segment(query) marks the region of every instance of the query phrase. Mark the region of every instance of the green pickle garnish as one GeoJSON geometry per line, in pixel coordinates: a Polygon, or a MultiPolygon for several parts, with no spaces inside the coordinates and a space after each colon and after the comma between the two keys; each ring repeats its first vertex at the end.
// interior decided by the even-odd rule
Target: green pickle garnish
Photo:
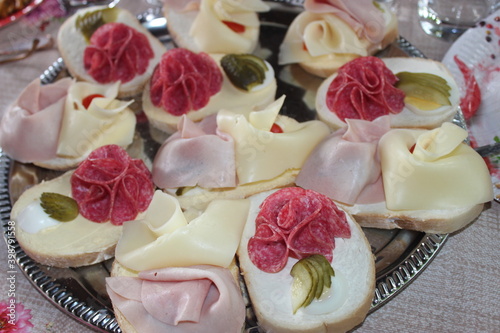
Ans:
{"type": "Polygon", "coordinates": [[[248,54],[226,54],[221,60],[221,65],[232,84],[241,89],[248,91],[264,82],[268,68],[264,60],[254,55],[248,54]]]}
{"type": "Polygon", "coordinates": [[[291,289],[293,314],[295,314],[298,309],[310,305],[314,299],[319,299],[325,291],[331,288],[331,278],[335,275],[333,269],[327,259],[322,255],[315,254],[311,256],[301,259],[293,265],[290,273],[294,279],[293,280],[291,289]]]}
{"type": "Polygon", "coordinates": [[[84,37],[88,44],[92,35],[99,27],[107,23],[115,22],[118,13],[115,8],[105,8],[97,10],[90,11],[78,16],[75,23],[76,29],[80,31],[84,37]]]}
{"type": "Polygon", "coordinates": [[[61,222],[68,222],[74,220],[78,216],[79,212],[79,208],[77,202],[73,198],[57,193],[47,192],[43,192],[40,198],[41,202],[41,206],[45,212],[52,218],[61,222]]]}
{"type": "Polygon", "coordinates": [[[405,102],[413,105],[422,110],[432,110],[445,105],[451,105],[449,98],[451,89],[447,82],[443,77],[428,73],[401,72],[396,74],[398,81],[395,86],[406,94],[405,102]]]}

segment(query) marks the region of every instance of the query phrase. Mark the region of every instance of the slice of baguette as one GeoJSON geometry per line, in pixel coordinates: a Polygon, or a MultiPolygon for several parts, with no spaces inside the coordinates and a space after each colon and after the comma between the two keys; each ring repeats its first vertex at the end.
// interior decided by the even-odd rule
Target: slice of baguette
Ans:
{"type": "Polygon", "coordinates": [[[34,186],[25,191],[14,204],[11,213],[11,219],[16,222],[16,237],[23,250],[34,260],[45,265],[57,267],[78,267],[98,263],[113,257],[115,247],[121,235],[122,227],[114,225],[109,222],[103,223],[91,222],[80,215],[74,220],[46,228],[34,233],[27,232],[22,226],[23,222],[18,218],[23,210],[33,202],[37,201],[43,192],[54,192],[67,196],[71,195],[70,179],[73,172],[69,171],[61,176],[34,186]]]}
{"type": "MultiPolygon", "coordinates": [[[[297,259],[289,258],[287,264],[283,270],[277,273],[266,273],[257,268],[250,260],[247,248],[248,241],[255,233],[255,219],[259,210],[259,206],[271,192],[265,192],[252,197],[250,212],[238,252],[240,266],[259,325],[265,332],[278,332],[282,333],[303,332],[311,333],[316,332],[345,332],[362,323],[368,312],[374,295],[375,283],[375,268],[374,259],[369,243],[360,227],[348,213],[347,218],[351,231],[351,239],[336,239],[332,265],[337,278],[343,283],[345,295],[343,303],[330,313],[320,314],[309,314],[300,310],[294,315],[292,310],[290,290],[293,278],[289,275],[291,268],[297,259]]],[[[342,289],[336,289],[340,294],[342,289]]]]}
{"type": "MultiPolygon", "coordinates": [[[[65,21],[59,29],[57,40],[58,49],[71,76],[79,80],[85,81],[99,84],[85,71],[83,59],[84,53],[87,43],[83,35],[75,26],[77,20],[81,15],[106,8],[108,6],[93,6],[79,10],[65,21]]],[[[150,59],[148,69],[142,74],[137,76],[130,81],[121,84],[118,97],[123,98],[140,94],[152,73],[154,68],[159,61],[162,55],[166,50],[165,46],[146,29],[142,26],[134,15],[128,11],[117,6],[112,9],[117,11],[116,22],[123,23],[133,28],[147,37],[154,53],[154,58],[150,59]]]]}
{"type": "Polygon", "coordinates": [[[384,202],[373,204],[356,204],[352,206],[337,204],[350,213],[362,227],[384,229],[402,229],[419,231],[427,233],[444,234],[455,232],[463,228],[476,219],[482,212],[484,207],[484,203],[465,207],[446,210],[430,210],[420,211],[416,210],[398,211],[392,211],[387,209],[384,202]]]}

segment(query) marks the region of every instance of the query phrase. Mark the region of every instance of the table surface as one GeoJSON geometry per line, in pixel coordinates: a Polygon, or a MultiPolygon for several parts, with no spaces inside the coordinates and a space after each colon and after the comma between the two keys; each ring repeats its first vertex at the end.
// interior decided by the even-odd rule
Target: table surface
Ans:
{"type": "MultiPolygon", "coordinates": [[[[358,332],[416,332],[421,331],[444,332],[500,332],[500,294],[498,285],[500,281],[500,261],[498,260],[500,231],[499,219],[500,211],[500,204],[493,202],[473,224],[449,237],[445,245],[431,264],[422,272],[420,276],[391,301],[367,317],[363,324],[353,331],[358,332]]],[[[7,267],[7,250],[5,242],[0,242],[1,263],[0,281],[5,281],[12,275],[15,281],[15,296],[18,303],[31,310],[32,332],[92,332],[93,330],[72,319],[54,306],[35,289],[18,269],[13,274],[7,267]]],[[[43,72],[59,56],[56,47],[39,53],[24,60],[0,66],[0,110],[4,110],[17,96],[24,87],[43,72]]],[[[440,60],[452,44],[426,35],[420,27],[417,18],[417,0],[395,2],[394,6],[398,13],[400,34],[404,37],[431,59],[440,60]]],[[[63,20],[56,0],[46,0],[43,4],[36,20],[46,22],[42,26],[27,22],[16,23],[0,30],[0,40],[9,42],[13,45],[23,40],[30,40],[44,28],[44,33],[55,35],[58,27],[63,20]]],[[[133,14],[139,14],[149,7],[146,0],[121,0],[119,6],[129,9],[133,14]]],[[[0,301],[7,301],[10,283],[1,282],[0,301]]]]}

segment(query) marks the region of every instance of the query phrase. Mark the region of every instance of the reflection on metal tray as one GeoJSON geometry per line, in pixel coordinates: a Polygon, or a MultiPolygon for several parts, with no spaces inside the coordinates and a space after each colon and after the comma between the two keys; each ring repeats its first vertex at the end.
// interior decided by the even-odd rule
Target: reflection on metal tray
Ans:
{"type": "MultiPolygon", "coordinates": [[[[112,260],[86,267],[62,269],[40,265],[29,258],[16,242],[14,246],[19,267],[36,288],[52,303],[73,318],[98,331],[107,332],[121,332],[113,313],[110,301],[106,293],[104,278],[109,276],[112,260]]],[[[447,235],[437,235],[411,231],[364,229],[375,256],[376,264],[376,289],[370,312],[374,311],[394,297],[426,268],[445,242],[447,235]]],[[[274,66],[278,80],[278,89],[277,96],[287,95],[282,112],[301,121],[315,119],[314,98],[316,89],[322,80],[307,73],[297,66],[277,66],[277,49],[290,23],[297,13],[298,9],[290,6],[274,4],[272,11],[261,15],[262,29],[260,46],[256,53],[264,57],[274,66]]],[[[0,216],[6,238],[10,215],[11,205],[26,188],[43,180],[56,177],[59,173],[15,162],[0,152],[0,216]]],[[[378,56],[401,56],[424,57],[424,55],[401,36],[397,41],[381,52],[378,56]]],[[[139,123],[138,129],[145,153],[151,160],[160,143],[153,140],[147,123],[139,123]]],[[[42,83],[50,83],[67,74],[62,59],[59,59],[40,76],[42,83]]],[[[249,305],[250,314],[247,323],[248,331],[257,331],[251,315],[251,305],[249,305]]],[[[457,115],[455,122],[463,126],[464,122],[461,116],[457,115]]]]}

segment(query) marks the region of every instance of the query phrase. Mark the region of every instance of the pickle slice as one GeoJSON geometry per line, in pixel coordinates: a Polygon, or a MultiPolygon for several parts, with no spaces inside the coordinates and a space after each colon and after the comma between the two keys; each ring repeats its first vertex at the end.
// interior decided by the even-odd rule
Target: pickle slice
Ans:
{"type": "Polygon", "coordinates": [[[248,54],[226,54],[221,60],[221,65],[232,84],[241,89],[249,91],[254,87],[263,83],[266,77],[266,72],[268,68],[264,60],[254,55],[248,54]]]}
{"type": "Polygon", "coordinates": [[[57,193],[47,192],[43,192],[40,198],[41,202],[41,206],[45,212],[52,218],[61,222],[68,222],[74,220],[78,216],[79,212],[79,208],[77,202],[73,198],[57,193]]]}
{"type": "Polygon", "coordinates": [[[92,35],[99,27],[107,23],[115,22],[118,14],[117,9],[113,8],[106,8],[87,12],[82,15],[78,16],[75,23],[76,28],[84,37],[88,44],[92,35]]]}
{"type": "Polygon", "coordinates": [[[436,75],[428,73],[421,73],[401,72],[396,74],[399,80],[396,84],[397,88],[405,92],[406,97],[405,102],[413,105],[422,110],[432,110],[445,105],[451,105],[449,98],[451,89],[446,80],[436,75]]]}

